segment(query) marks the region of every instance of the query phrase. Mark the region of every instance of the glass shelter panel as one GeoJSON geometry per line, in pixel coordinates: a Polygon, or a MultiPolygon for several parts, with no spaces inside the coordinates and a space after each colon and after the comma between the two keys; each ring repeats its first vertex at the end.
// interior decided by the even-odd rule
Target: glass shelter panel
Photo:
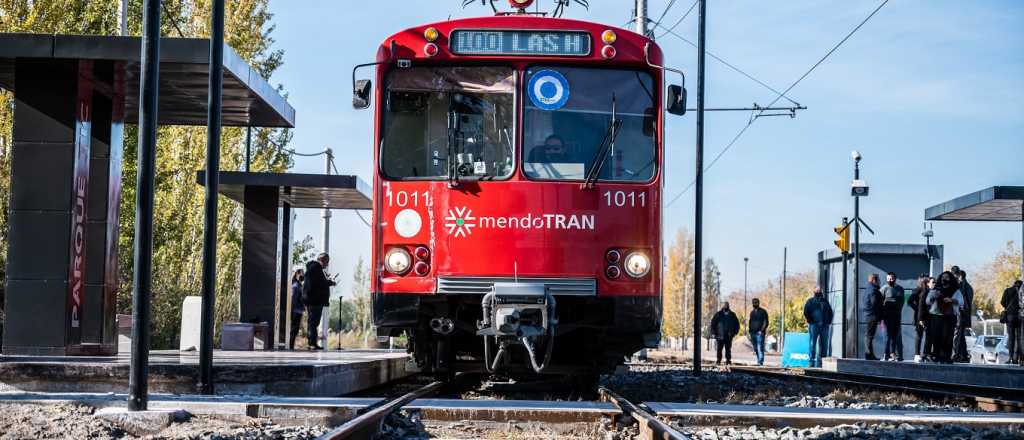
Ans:
{"type": "Polygon", "coordinates": [[[503,178],[510,176],[513,169],[515,71],[507,67],[415,67],[392,71],[386,80],[381,169],[385,177],[395,179],[480,179],[503,178]]]}

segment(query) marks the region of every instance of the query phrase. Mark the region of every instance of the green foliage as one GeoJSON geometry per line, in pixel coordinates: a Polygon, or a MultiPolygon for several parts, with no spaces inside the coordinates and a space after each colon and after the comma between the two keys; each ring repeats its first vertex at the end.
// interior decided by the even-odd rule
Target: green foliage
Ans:
{"type": "Polygon", "coordinates": [[[294,244],[291,257],[291,262],[293,266],[302,265],[311,260],[316,256],[316,250],[313,241],[313,237],[307,235],[300,241],[295,241],[294,244]]]}
{"type": "Polygon", "coordinates": [[[662,297],[663,317],[662,334],[666,337],[685,337],[692,334],[692,325],[686,325],[692,322],[692,308],[687,307],[689,303],[692,307],[693,285],[694,255],[694,243],[693,235],[684,228],[680,228],[676,233],[675,238],[667,253],[667,262],[663,276],[663,293],[662,297]]]}
{"type": "MultiPolygon", "coordinates": [[[[196,171],[205,167],[206,127],[165,126],[160,128],[158,134],[153,246],[152,341],[154,349],[176,347],[179,332],[181,304],[185,296],[200,295],[201,275],[204,188],[195,183],[196,171]]],[[[118,0],[0,0],[0,32],[19,32],[110,35],[116,33],[118,0]]],[[[268,0],[227,0],[225,22],[226,42],[264,78],[268,78],[283,63],[283,51],[273,49],[271,15],[267,9],[268,0]]],[[[242,210],[237,203],[221,197],[218,224],[216,291],[217,329],[223,321],[237,320],[240,263],[242,210]]],[[[125,129],[120,232],[118,242],[119,264],[118,313],[130,313],[131,305],[137,166],[137,128],[131,124],[125,129]]],[[[210,0],[163,0],[162,35],[173,37],[208,37],[210,0]]],[[[287,130],[253,129],[252,170],[282,172],[292,165],[290,154],[277,146],[286,146],[292,136],[287,130]]],[[[0,94],[0,203],[6,208],[9,191],[9,158],[12,115],[10,94],[0,94]]],[[[229,127],[222,130],[221,170],[242,169],[245,129],[229,127]]],[[[129,0],[127,30],[132,36],[141,34],[142,0],[129,0]]],[[[6,237],[0,236],[0,268],[4,267],[6,237]]],[[[6,209],[0,215],[0,234],[7,234],[6,209]]]]}
{"type": "Polygon", "coordinates": [[[1016,280],[1021,279],[1021,248],[1013,241],[1009,241],[1004,248],[995,255],[989,262],[985,264],[973,275],[969,273],[968,278],[975,290],[975,306],[983,311],[985,318],[995,318],[1003,311],[1000,302],[1003,291],[1012,285],[1016,280]]]}

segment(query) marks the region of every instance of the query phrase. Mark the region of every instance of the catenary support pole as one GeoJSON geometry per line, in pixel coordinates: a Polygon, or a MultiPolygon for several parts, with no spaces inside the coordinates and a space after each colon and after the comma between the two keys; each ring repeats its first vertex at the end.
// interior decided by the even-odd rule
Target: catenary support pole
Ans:
{"type": "Polygon", "coordinates": [[[245,166],[244,168],[245,172],[250,172],[251,168],[251,148],[252,130],[252,126],[250,125],[246,127],[245,159],[245,166]]]}
{"type": "Polygon", "coordinates": [[[216,280],[216,257],[221,126],[222,85],[223,77],[222,71],[224,36],[224,0],[213,0],[212,5],[209,72],[208,123],[205,183],[204,241],[203,246],[200,364],[199,392],[203,394],[214,394],[212,365],[216,280]]]}
{"type": "Polygon", "coordinates": [[[698,44],[698,72],[697,85],[698,89],[697,98],[698,102],[696,120],[696,169],[695,192],[695,236],[694,299],[694,315],[693,374],[698,377],[701,373],[701,353],[699,341],[701,325],[702,262],[703,214],[703,166],[705,89],[705,54],[706,0],[698,0],[699,5],[698,44]]]}
{"type": "Polygon", "coordinates": [[[779,344],[778,346],[781,353],[781,349],[784,345],[786,326],[786,291],[788,248],[784,247],[783,269],[781,283],[781,318],[782,324],[780,328],[779,344]]]}
{"type": "Polygon", "coordinates": [[[749,258],[744,256],[744,312],[745,316],[749,316],[749,312],[747,307],[748,301],[748,264],[749,258]]]}
{"type": "Polygon", "coordinates": [[[160,0],[143,0],[143,37],[140,63],[141,67],[137,170],[137,185],[133,266],[132,341],[129,382],[129,409],[133,411],[147,410],[148,405],[148,361],[150,337],[150,302],[152,274],[152,237],[154,202],[155,156],[158,119],[159,66],[160,52],[160,0]]]}
{"type": "MultiPolygon", "coordinates": [[[[324,208],[322,220],[323,253],[329,253],[330,245],[330,225],[331,213],[330,209],[324,208]]],[[[324,309],[320,326],[319,336],[322,341],[319,346],[329,348],[327,343],[328,339],[328,327],[330,314],[329,306],[324,309]]],[[[324,152],[325,156],[325,174],[329,175],[332,174],[331,166],[332,168],[333,153],[330,148],[326,148],[324,152]]],[[[328,304],[330,303],[330,295],[328,295],[328,304]]]]}
{"type": "Polygon", "coordinates": [[[647,36],[647,4],[646,0],[636,0],[635,28],[637,33],[644,36],[647,36]]]}
{"type": "MultiPolygon", "coordinates": [[[[841,252],[842,264],[842,293],[841,306],[842,310],[841,345],[841,357],[847,357],[847,348],[846,344],[847,340],[847,325],[848,307],[847,303],[848,285],[848,252],[841,252]]],[[[849,223],[848,218],[844,217],[842,223],[844,228],[848,228],[849,223]]]]}
{"type": "Polygon", "coordinates": [[[118,36],[127,36],[127,6],[128,0],[120,0],[118,6],[118,30],[119,28],[118,36]]]}

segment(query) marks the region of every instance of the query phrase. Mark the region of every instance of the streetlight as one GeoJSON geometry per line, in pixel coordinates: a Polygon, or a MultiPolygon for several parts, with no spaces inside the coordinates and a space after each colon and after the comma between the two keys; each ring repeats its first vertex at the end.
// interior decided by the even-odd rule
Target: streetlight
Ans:
{"type": "Polygon", "coordinates": [[[744,310],[746,315],[748,312],[747,307],[748,301],[747,296],[748,298],[748,264],[749,258],[744,256],[744,310]]]}

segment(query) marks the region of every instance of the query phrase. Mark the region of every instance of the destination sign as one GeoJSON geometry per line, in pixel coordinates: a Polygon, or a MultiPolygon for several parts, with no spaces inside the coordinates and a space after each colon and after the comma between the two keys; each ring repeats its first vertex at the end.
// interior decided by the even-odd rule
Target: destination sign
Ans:
{"type": "Polygon", "coordinates": [[[459,55],[501,55],[524,56],[536,55],[547,56],[586,56],[590,54],[591,48],[591,36],[585,32],[561,31],[477,30],[454,30],[450,42],[450,49],[452,53],[459,55]]]}

